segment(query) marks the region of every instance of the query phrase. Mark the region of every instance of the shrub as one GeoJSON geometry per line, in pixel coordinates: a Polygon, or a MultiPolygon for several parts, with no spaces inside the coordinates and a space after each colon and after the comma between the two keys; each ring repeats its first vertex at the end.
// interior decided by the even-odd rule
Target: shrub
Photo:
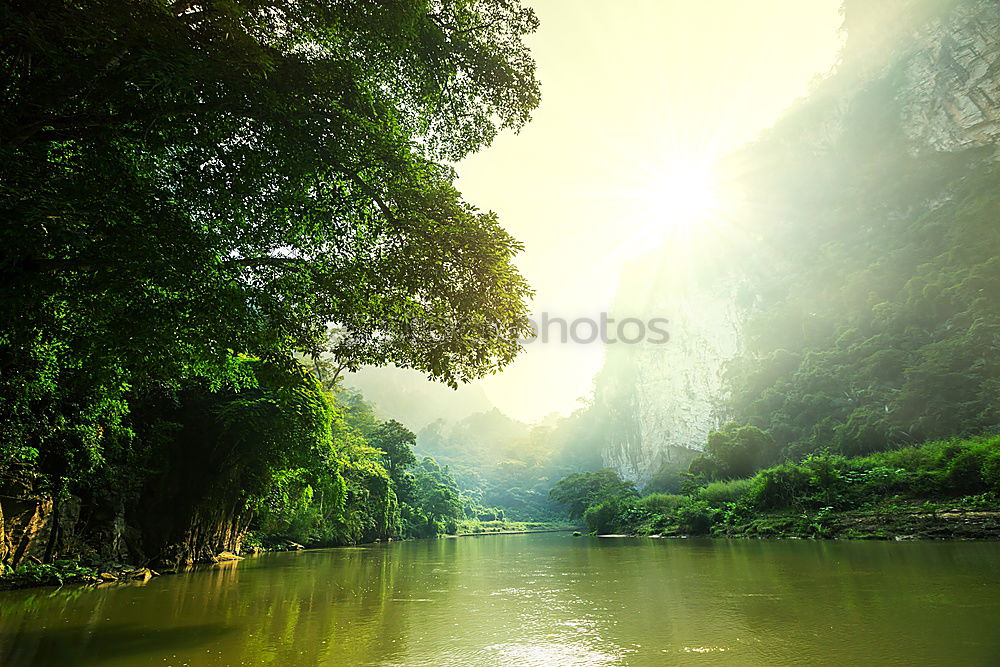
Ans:
{"type": "Polygon", "coordinates": [[[810,454],[805,458],[801,465],[808,476],[811,493],[811,500],[824,506],[841,505],[845,499],[848,484],[843,475],[843,470],[846,466],[846,459],[841,456],[831,455],[827,453],[810,454]]]}
{"type": "Polygon", "coordinates": [[[910,494],[918,497],[937,496],[942,494],[942,490],[945,484],[945,472],[940,470],[919,470],[911,473],[908,488],[910,494]]]}
{"type": "Polygon", "coordinates": [[[703,500],[692,500],[677,509],[678,528],[683,532],[690,534],[704,534],[709,533],[719,512],[703,500]]]}
{"type": "Polygon", "coordinates": [[[809,487],[810,477],[808,472],[795,464],[786,463],[779,466],[761,471],[751,480],[751,488],[748,498],[751,504],[759,509],[776,509],[792,506],[796,499],[807,494],[809,487]]]}
{"type": "Polygon", "coordinates": [[[934,467],[938,454],[936,446],[912,446],[880,452],[864,457],[852,460],[858,467],[869,468],[881,465],[890,468],[901,468],[908,471],[915,471],[934,467]]]}
{"type": "Polygon", "coordinates": [[[11,571],[4,572],[4,577],[16,587],[23,586],[48,585],[61,585],[65,583],[91,581],[96,575],[96,570],[90,567],[82,566],[76,559],[61,559],[50,563],[26,563],[11,571]]]}
{"type": "Polygon", "coordinates": [[[981,473],[984,467],[986,457],[983,451],[969,448],[957,453],[949,460],[945,480],[949,491],[959,495],[965,495],[976,494],[986,490],[986,486],[981,473]]]}
{"type": "Polygon", "coordinates": [[[617,517],[618,503],[614,500],[610,500],[588,507],[585,511],[583,517],[585,522],[590,530],[596,534],[613,532],[613,527],[617,517]]]}
{"type": "Polygon", "coordinates": [[[909,490],[912,476],[902,468],[892,468],[882,465],[878,465],[868,469],[859,469],[855,466],[843,474],[852,494],[860,498],[877,498],[909,490]]]}
{"type": "Polygon", "coordinates": [[[638,510],[635,497],[612,497],[589,507],[584,513],[584,521],[592,532],[599,533],[622,532],[634,532],[635,525],[645,516],[645,512],[638,510]]]}
{"type": "Polygon", "coordinates": [[[985,454],[984,460],[981,472],[984,484],[989,488],[995,491],[1000,491],[1000,447],[996,447],[985,454]]]}

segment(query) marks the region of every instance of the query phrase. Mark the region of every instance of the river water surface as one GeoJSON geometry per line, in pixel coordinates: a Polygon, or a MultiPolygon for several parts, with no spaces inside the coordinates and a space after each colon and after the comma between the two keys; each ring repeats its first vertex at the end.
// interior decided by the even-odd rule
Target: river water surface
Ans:
{"type": "Polygon", "coordinates": [[[602,539],[554,533],[442,539],[269,555],[135,583],[89,588],[39,589],[0,593],[0,665],[505,665],[624,664],[647,665],[1000,665],[1000,543],[602,539]]]}

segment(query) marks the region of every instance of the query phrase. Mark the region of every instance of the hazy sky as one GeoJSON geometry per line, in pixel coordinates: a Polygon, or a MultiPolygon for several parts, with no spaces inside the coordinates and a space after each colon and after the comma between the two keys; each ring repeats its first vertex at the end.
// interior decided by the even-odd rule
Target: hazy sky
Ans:
{"type": "MultiPolygon", "coordinates": [[[[840,0],[538,0],[532,2],[542,23],[539,31],[529,38],[542,84],[542,102],[530,124],[518,135],[504,134],[489,149],[458,164],[459,188],[470,202],[498,213],[503,224],[527,246],[517,264],[537,292],[532,310],[566,318],[595,317],[610,305],[623,264],[656,243],[657,231],[669,225],[671,195],[692,187],[687,175],[753,138],[834,65],[841,43],[840,0]]],[[[504,372],[479,383],[496,406],[513,417],[531,422],[553,411],[569,413],[589,391],[604,358],[601,344],[579,345],[535,342],[504,372]]]]}

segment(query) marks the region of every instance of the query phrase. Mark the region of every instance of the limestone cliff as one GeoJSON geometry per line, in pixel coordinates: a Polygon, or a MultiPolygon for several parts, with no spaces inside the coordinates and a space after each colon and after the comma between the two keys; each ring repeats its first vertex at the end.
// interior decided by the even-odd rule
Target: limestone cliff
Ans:
{"type": "Polygon", "coordinates": [[[741,310],[735,275],[720,281],[714,259],[697,253],[706,244],[704,238],[681,238],[634,270],[622,283],[621,294],[642,295],[640,303],[620,296],[613,314],[623,318],[641,313],[646,317],[668,318],[669,341],[661,344],[609,344],[606,365],[597,383],[597,401],[606,408],[614,424],[608,431],[614,439],[603,451],[604,463],[631,480],[645,481],[665,462],[685,463],[691,456],[684,450],[701,446],[711,429],[721,421],[720,398],[725,396],[722,366],[740,351],[741,310]]]}

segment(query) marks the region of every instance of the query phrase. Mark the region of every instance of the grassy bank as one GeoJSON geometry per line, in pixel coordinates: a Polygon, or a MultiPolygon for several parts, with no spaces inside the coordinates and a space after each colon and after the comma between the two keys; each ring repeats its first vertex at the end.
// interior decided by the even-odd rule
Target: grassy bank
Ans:
{"type": "Polygon", "coordinates": [[[681,535],[702,534],[741,537],[854,538],[881,539],[906,538],[1000,538],[1000,435],[973,439],[942,441],[850,458],[829,454],[814,454],[797,463],[789,462],[759,471],[750,478],[710,482],[685,494],[655,494],[603,498],[588,506],[583,518],[594,533],[625,533],[639,535],[681,535]]]}

